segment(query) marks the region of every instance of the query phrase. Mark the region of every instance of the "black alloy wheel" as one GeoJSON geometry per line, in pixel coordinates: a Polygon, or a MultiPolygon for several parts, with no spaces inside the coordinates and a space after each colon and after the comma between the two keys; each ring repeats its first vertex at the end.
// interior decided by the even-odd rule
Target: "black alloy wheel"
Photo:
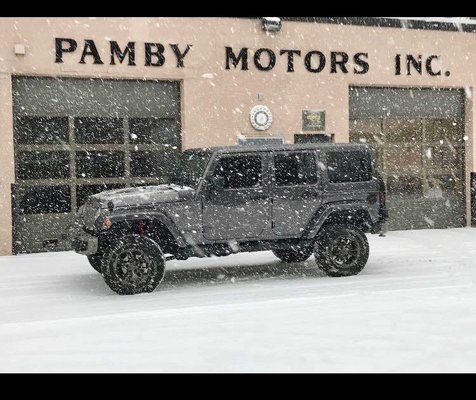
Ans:
{"type": "Polygon", "coordinates": [[[118,239],[115,246],[106,251],[102,267],[103,276],[109,287],[118,294],[135,294],[145,292],[152,292],[162,280],[165,272],[165,258],[159,245],[154,241],[148,237],[137,235],[129,235],[118,239]]]}
{"type": "Polygon", "coordinates": [[[318,267],[324,271],[327,275],[335,277],[348,276],[358,274],[365,266],[368,260],[369,254],[369,246],[367,238],[364,232],[356,226],[350,225],[340,224],[338,225],[328,225],[323,227],[319,233],[316,239],[314,250],[315,257],[318,267]]]}

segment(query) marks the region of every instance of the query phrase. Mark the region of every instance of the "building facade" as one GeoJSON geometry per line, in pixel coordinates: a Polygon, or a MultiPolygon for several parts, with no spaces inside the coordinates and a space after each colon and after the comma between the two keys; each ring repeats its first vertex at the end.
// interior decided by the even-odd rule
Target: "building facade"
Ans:
{"type": "Polygon", "coordinates": [[[259,18],[0,18],[0,220],[0,255],[67,249],[58,238],[87,196],[105,189],[167,182],[178,152],[188,148],[221,145],[242,145],[265,141],[289,143],[310,141],[363,142],[374,144],[388,189],[389,229],[405,229],[459,227],[471,224],[471,172],[475,171],[473,87],[476,83],[476,33],[462,29],[413,29],[404,24],[381,26],[287,18],[269,20],[269,27],[259,18]]]}

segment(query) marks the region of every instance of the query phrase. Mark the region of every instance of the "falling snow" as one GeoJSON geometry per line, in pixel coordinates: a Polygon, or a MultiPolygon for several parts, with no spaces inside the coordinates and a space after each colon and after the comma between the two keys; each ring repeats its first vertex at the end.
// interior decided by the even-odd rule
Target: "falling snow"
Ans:
{"type": "Polygon", "coordinates": [[[190,18],[184,23],[177,18],[87,18],[0,18],[4,41],[0,59],[1,126],[4,138],[1,213],[5,226],[0,251],[31,254],[0,257],[0,371],[360,371],[476,371],[475,231],[467,226],[476,220],[475,141],[473,131],[473,58],[475,17],[387,17],[383,27],[321,17],[298,22],[279,17],[243,18],[190,18]],[[165,266],[165,279],[157,289],[131,297],[118,297],[120,276],[144,290],[161,281],[160,270],[165,266]],[[341,280],[326,276],[351,270],[352,260],[365,258],[365,237],[371,245],[367,264],[341,280]],[[71,251],[73,241],[94,250],[88,259],[71,251]],[[347,141],[359,149],[353,154],[334,150],[347,141]],[[142,286],[138,282],[151,271],[158,275],[142,286]],[[338,229],[358,230],[351,240],[338,229]],[[143,258],[135,250],[149,248],[143,258]],[[136,241],[128,247],[118,239],[136,241]]]}

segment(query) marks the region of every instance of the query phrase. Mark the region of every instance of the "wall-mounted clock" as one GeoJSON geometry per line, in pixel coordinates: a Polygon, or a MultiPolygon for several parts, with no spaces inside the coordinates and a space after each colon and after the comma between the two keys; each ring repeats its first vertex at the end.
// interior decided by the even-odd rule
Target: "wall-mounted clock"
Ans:
{"type": "Polygon", "coordinates": [[[261,131],[267,130],[271,126],[272,122],[272,114],[268,107],[263,105],[257,105],[252,108],[250,112],[250,122],[254,129],[261,131]]]}

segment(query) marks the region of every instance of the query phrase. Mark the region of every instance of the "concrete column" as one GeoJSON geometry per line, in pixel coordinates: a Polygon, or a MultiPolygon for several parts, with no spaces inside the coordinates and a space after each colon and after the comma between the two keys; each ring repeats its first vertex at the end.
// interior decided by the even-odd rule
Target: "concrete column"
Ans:
{"type": "Polygon", "coordinates": [[[466,86],[465,91],[465,129],[464,134],[467,138],[465,142],[465,165],[466,209],[467,210],[466,217],[467,225],[471,226],[471,191],[470,172],[476,172],[476,152],[474,136],[475,126],[474,128],[475,119],[473,118],[475,101],[473,99],[474,91],[473,87],[466,86]]]}
{"type": "Polygon", "coordinates": [[[11,74],[0,73],[0,135],[1,139],[0,156],[0,255],[8,255],[12,254],[12,216],[11,193],[11,184],[15,181],[14,164],[13,127],[12,87],[11,74]]]}

